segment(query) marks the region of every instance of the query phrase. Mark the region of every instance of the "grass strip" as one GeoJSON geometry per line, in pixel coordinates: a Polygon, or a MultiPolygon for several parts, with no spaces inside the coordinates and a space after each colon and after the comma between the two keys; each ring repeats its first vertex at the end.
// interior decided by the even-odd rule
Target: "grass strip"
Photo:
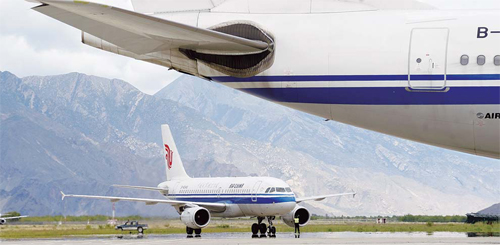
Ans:
{"type": "MultiPolygon", "coordinates": [[[[390,224],[379,224],[351,223],[349,224],[313,224],[301,228],[301,232],[425,232],[429,233],[436,232],[455,232],[500,233],[500,224],[489,225],[485,224],[452,224],[454,223],[438,224],[431,223],[423,224],[406,223],[390,224]]],[[[71,227],[59,226],[45,227],[41,228],[36,226],[23,225],[12,227],[0,227],[0,239],[7,239],[46,238],[58,238],[74,236],[109,235],[128,234],[128,232],[117,231],[108,226],[91,226],[71,227]]],[[[236,232],[250,232],[250,227],[233,226],[230,224],[220,224],[215,226],[210,226],[203,229],[203,233],[236,232]]],[[[155,227],[145,231],[146,234],[180,234],[185,233],[185,227],[169,227],[165,224],[165,228],[155,227]]],[[[276,225],[278,232],[293,232],[293,228],[281,224],[276,225]]]]}

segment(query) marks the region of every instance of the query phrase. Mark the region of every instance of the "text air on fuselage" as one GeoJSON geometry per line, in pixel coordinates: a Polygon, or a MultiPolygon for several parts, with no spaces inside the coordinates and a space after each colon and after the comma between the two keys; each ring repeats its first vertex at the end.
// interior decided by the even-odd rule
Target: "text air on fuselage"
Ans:
{"type": "Polygon", "coordinates": [[[325,118],[399,137],[437,146],[487,157],[500,158],[500,120],[476,117],[478,113],[497,115],[500,111],[500,25],[498,19],[500,7],[494,6],[488,10],[442,10],[414,0],[398,1],[375,0],[365,1],[297,0],[292,2],[267,0],[228,0],[222,1],[200,0],[181,4],[174,0],[156,1],[132,0],[136,13],[104,5],[76,1],[52,0],[30,0],[44,4],[33,9],[82,30],[82,42],[103,50],[164,66],[188,74],[217,82],[238,90],[293,108],[325,118]]]}

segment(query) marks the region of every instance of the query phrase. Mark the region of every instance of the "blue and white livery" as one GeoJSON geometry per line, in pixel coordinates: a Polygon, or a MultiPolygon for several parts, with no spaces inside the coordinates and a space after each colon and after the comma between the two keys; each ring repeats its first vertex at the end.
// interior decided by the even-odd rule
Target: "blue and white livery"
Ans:
{"type": "Polygon", "coordinates": [[[327,198],[348,195],[355,195],[355,192],[317,196],[302,198],[297,198],[288,184],[279,179],[268,177],[235,177],[213,178],[190,178],[185,170],[168,125],[162,125],[162,134],[165,159],[167,181],[161,183],[156,187],[151,187],[115,185],[117,187],[158,191],[168,199],[151,199],[107,196],[71,195],[61,192],[63,200],[67,197],[106,199],[113,202],[122,201],[132,201],[141,202],[151,205],[162,203],[172,205],[178,212],[183,223],[185,223],[188,236],[192,236],[193,232],[197,235],[201,235],[201,229],[208,225],[212,216],[217,217],[257,217],[257,222],[252,225],[253,236],[266,236],[275,237],[276,229],[273,225],[274,216],[281,216],[285,224],[294,227],[294,217],[299,217],[300,227],[309,223],[310,215],[309,210],[297,204],[306,201],[319,201],[327,198]],[[263,222],[267,217],[268,225],[263,222]]]}
{"type": "MultiPolygon", "coordinates": [[[[186,1],[170,0],[154,1],[132,0],[136,12],[80,1],[52,0],[30,0],[44,3],[35,10],[82,30],[82,42],[103,50],[171,68],[184,73],[221,83],[228,86],[277,103],[325,118],[411,140],[481,156],[500,159],[500,1],[490,1],[491,6],[483,10],[459,9],[438,9],[428,0],[424,3],[417,0],[198,0],[186,1]]],[[[459,6],[466,0],[456,0],[453,5],[459,6]]]]}

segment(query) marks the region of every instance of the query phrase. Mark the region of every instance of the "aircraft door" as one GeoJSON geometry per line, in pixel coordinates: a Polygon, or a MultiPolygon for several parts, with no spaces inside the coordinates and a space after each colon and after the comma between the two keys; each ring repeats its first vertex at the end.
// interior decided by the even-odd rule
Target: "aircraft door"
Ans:
{"type": "Polygon", "coordinates": [[[217,197],[219,200],[222,192],[222,187],[219,187],[217,193],[217,197]]]}
{"type": "Polygon", "coordinates": [[[257,202],[257,197],[258,191],[260,187],[260,186],[262,183],[262,181],[257,181],[254,185],[252,190],[251,197],[251,201],[253,202],[257,202]]]}
{"type": "Polygon", "coordinates": [[[444,28],[422,29],[418,28],[412,30],[411,35],[408,66],[408,84],[410,89],[443,90],[446,86],[447,53],[448,46],[449,30],[450,29],[444,28]]]}
{"type": "MultiPolygon", "coordinates": [[[[290,81],[282,81],[281,84],[281,88],[283,88],[279,91],[283,94],[280,95],[286,98],[287,98],[292,102],[298,102],[298,89],[297,91],[298,86],[297,82],[292,79],[288,80],[290,81]]],[[[294,73],[291,69],[286,69],[283,71],[286,76],[293,77],[294,73]]]]}

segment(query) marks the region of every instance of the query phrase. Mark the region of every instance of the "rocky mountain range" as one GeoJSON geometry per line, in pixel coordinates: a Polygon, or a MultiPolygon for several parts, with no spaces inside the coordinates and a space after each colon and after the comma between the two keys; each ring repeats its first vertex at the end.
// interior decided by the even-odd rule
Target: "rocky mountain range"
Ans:
{"type": "MultiPolygon", "coordinates": [[[[68,215],[95,214],[110,214],[111,204],[103,200],[61,199],[60,189],[67,193],[132,196],[162,198],[158,193],[134,191],[112,188],[112,184],[155,186],[165,179],[161,145],[160,125],[166,122],[170,125],[188,173],[192,177],[225,176],[273,176],[287,181],[299,196],[333,193],[356,190],[356,198],[344,197],[306,204],[314,213],[334,215],[451,214],[463,214],[484,208],[500,200],[500,164],[498,160],[478,157],[421,144],[330,121],[280,106],[217,84],[187,76],[181,77],[153,96],[145,94],[124,81],[103,78],[77,73],[53,76],[35,76],[20,78],[6,71],[0,74],[0,212],[17,211],[31,215],[61,214],[68,215]]],[[[155,216],[175,216],[174,209],[164,205],[147,206],[143,204],[119,202],[116,206],[118,215],[136,214],[155,216]]]]}

